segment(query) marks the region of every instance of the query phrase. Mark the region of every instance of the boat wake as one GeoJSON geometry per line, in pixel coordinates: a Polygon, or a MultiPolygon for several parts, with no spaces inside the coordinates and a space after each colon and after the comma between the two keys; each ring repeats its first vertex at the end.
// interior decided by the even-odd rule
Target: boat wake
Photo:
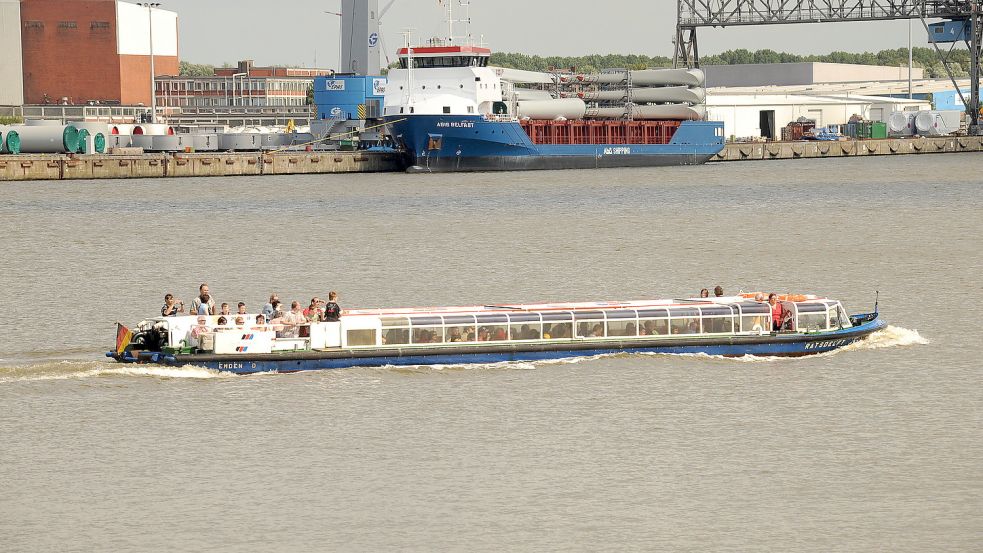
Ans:
{"type": "Polygon", "coordinates": [[[236,375],[206,368],[190,366],[180,367],[170,367],[147,365],[124,365],[108,362],[94,362],[62,361],[37,364],[5,366],[0,366],[0,384],[19,382],[29,382],[59,380],[76,380],[103,377],[151,377],[167,379],[178,378],[207,379],[236,377],[236,375]]]}
{"type": "Polygon", "coordinates": [[[926,345],[930,343],[928,339],[921,336],[917,330],[912,330],[897,326],[889,325],[881,330],[872,334],[865,339],[843,347],[840,351],[851,351],[871,349],[876,349],[899,346],[926,345]]]}

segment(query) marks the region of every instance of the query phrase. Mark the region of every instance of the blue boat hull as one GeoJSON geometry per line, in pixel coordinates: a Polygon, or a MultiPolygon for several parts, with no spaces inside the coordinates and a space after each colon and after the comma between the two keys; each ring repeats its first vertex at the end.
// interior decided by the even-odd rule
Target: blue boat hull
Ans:
{"type": "Polygon", "coordinates": [[[241,374],[264,372],[291,372],[343,368],[364,367],[492,363],[516,361],[538,361],[621,353],[700,354],[731,357],[746,356],[802,356],[832,351],[853,343],[886,326],[881,319],[875,318],[858,326],[831,332],[808,334],[772,334],[759,336],[693,337],[624,340],[615,342],[579,341],[560,343],[517,343],[464,346],[453,346],[456,351],[448,351],[447,346],[425,349],[395,348],[382,352],[358,350],[312,351],[292,353],[262,354],[251,358],[239,355],[211,355],[205,354],[168,356],[158,353],[140,354],[137,358],[107,354],[123,362],[148,363],[176,366],[191,365],[241,374]]]}
{"type": "Polygon", "coordinates": [[[410,172],[455,172],[640,167],[702,164],[723,149],[722,122],[684,121],[668,144],[581,144],[559,145],[533,144],[518,122],[486,120],[479,116],[449,116],[409,115],[389,118],[393,134],[405,151],[410,172]]]}

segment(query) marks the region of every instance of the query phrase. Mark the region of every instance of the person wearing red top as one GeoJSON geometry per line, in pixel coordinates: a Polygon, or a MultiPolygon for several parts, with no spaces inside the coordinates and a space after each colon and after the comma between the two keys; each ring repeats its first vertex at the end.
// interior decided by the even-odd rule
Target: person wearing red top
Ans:
{"type": "Polygon", "coordinates": [[[777,301],[777,296],[774,292],[768,295],[768,304],[770,305],[773,325],[773,330],[778,332],[781,328],[784,316],[784,310],[782,304],[777,301]]]}

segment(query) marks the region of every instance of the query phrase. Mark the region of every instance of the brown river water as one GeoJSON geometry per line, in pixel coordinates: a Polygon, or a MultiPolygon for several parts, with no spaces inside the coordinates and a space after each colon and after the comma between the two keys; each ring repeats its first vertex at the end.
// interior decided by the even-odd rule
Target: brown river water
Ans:
{"type": "Polygon", "coordinates": [[[938,551],[983,551],[983,307],[974,303],[983,267],[983,155],[952,155],[734,163],[675,168],[461,175],[318,175],[286,177],[3,183],[0,210],[3,263],[0,297],[0,551],[938,551]],[[543,363],[360,369],[234,377],[194,367],[169,369],[115,365],[102,356],[113,344],[115,320],[130,324],[157,313],[167,291],[189,302],[205,280],[220,303],[244,301],[256,312],[271,292],[304,302],[337,289],[344,307],[368,307],[694,296],[701,287],[824,294],[842,300],[851,312],[868,311],[877,289],[889,329],[843,351],[800,359],[726,359],[701,356],[622,355],[543,363]]]}

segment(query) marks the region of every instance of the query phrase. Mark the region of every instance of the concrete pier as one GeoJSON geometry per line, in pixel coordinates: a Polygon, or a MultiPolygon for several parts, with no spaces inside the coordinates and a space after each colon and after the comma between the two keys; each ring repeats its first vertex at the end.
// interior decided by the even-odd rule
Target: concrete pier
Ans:
{"type": "Polygon", "coordinates": [[[983,136],[946,136],[935,137],[871,139],[840,141],[807,141],[785,142],[731,143],[709,161],[738,161],[844,157],[968,152],[983,152],[983,136]]]}
{"type": "Polygon", "coordinates": [[[101,179],[221,176],[310,174],[319,173],[393,172],[402,170],[400,155],[392,153],[357,151],[334,152],[222,153],[115,155],[79,155],[39,154],[0,155],[0,181],[37,180],[101,179]]]}

